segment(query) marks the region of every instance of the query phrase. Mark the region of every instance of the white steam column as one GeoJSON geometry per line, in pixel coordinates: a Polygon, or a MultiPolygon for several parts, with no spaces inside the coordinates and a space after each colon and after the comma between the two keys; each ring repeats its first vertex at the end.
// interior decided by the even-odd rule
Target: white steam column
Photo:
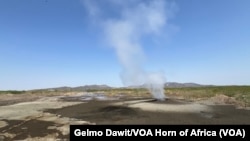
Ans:
{"type": "Polygon", "coordinates": [[[153,97],[154,98],[160,101],[164,101],[166,98],[164,91],[165,78],[163,74],[164,73],[151,73],[149,74],[148,75],[147,81],[146,83],[146,87],[151,93],[153,97]]]}
{"type": "Polygon", "coordinates": [[[88,11],[90,16],[94,19],[95,23],[100,24],[105,34],[105,38],[109,44],[115,51],[123,69],[121,76],[124,85],[129,86],[135,85],[136,86],[140,85],[145,84],[147,89],[149,90],[154,98],[160,100],[165,100],[164,88],[165,78],[163,73],[157,72],[153,73],[149,73],[144,70],[142,66],[146,59],[146,54],[145,56],[143,48],[141,41],[151,39],[162,34],[166,34],[166,26],[168,26],[168,20],[171,18],[174,11],[174,3],[169,3],[165,0],[106,0],[104,5],[104,1],[96,0],[83,0],[83,3],[88,11]]]}

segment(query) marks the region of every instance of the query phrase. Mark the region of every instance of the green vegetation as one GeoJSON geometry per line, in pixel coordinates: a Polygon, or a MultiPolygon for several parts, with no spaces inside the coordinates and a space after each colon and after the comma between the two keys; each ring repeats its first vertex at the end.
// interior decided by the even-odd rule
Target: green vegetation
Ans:
{"type": "Polygon", "coordinates": [[[224,95],[230,97],[232,97],[239,101],[243,102],[247,105],[250,106],[250,86],[217,86],[213,87],[202,87],[184,88],[166,88],[165,91],[167,95],[177,96],[181,96],[186,99],[203,99],[213,97],[217,95],[224,95]]]}
{"type": "MultiPolygon", "coordinates": [[[[209,98],[214,97],[218,95],[223,95],[234,99],[242,103],[246,106],[250,106],[250,86],[212,86],[210,87],[194,87],[172,88],[165,88],[165,93],[167,96],[178,97],[183,98],[189,100],[200,100],[209,98]]],[[[142,96],[147,97],[151,97],[151,96],[148,90],[143,88],[115,88],[111,89],[91,89],[85,90],[85,92],[89,92],[104,93],[110,96],[121,95],[126,95],[134,97],[142,96]]],[[[53,89],[39,89],[41,90],[20,91],[11,90],[7,91],[0,91],[0,94],[27,94],[48,95],[59,95],[65,93],[67,93],[84,92],[80,90],[68,89],[55,90],[53,89]]]]}
{"type": "Polygon", "coordinates": [[[26,92],[24,91],[19,91],[13,90],[10,90],[6,91],[0,91],[0,94],[22,94],[26,92]]]}
{"type": "MultiPolygon", "coordinates": [[[[173,88],[165,88],[165,94],[168,96],[176,97],[180,97],[189,100],[201,100],[210,98],[214,97],[218,95],[223,95],[234,99],[242,103],[242,105],[246,106],[250,106],[250,86],[213,86],[209,87],[193,87],[173,88]]],[[[142,96],[151,97],[151,96],[148,90],[143,88],[116,88],[118,89],[114,89],[98,90],[88,90],[88,92],[102,92],[107,94],[111,96],[119,94],[122,94],[136,97],[137,96],[142,96]]]]}

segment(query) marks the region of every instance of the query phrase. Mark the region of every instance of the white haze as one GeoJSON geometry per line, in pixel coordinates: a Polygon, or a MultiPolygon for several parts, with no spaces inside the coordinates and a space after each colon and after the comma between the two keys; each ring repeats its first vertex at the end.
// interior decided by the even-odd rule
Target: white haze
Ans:
{"type": "Polygon", "coordinates": [[[99,1],[89,0],[84,0],[83,3],[85,7],[89,12],[90,16],[95,19],[100,19],[98,21],[101,25],[104,31],[109,44],[115,50],[123,69],[121,76],[123,82],[125,86],[138,85],[144,85],[151,93],[153,97],[159,100],[165,100],[164,87],[165,81],[166,81],[164,73],[160,72],[156,72],[152,73],[148,72],[143,69],[143,64],[145,61],[146,56],[143,50],[143,48],[140,42],[144,35],[152,37],[161,34],[164,28],[167,24],[168,20],[172,13],[171,7],[166,0],[148,0],[144,1],[140,0],[106,0],[105,4],[110,6],[109,8],[113,6],[115,11],[115,15],[109,16],[105,12],[105,8],[101,7],[102,3],[98,4],[99,1]]]}

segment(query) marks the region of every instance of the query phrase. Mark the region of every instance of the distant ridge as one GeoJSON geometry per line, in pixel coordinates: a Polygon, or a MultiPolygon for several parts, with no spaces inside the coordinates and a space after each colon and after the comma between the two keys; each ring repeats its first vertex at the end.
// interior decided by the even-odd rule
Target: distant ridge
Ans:
{"type": "Polygon", "coordinates": [[[80,86],[72,88],[72,89],[77,91],[92,90],[102,90],[107,89],[111,89],[113,88],[107,85],[86,85],[84,86],[80,86]]]}
{"type": "MultiPolygon", "coordinates": [[[[96,90],[103,90],[112,89],[116,87],[112,87],[107,85],[83,85],[85,86],[70,87],[66,86],[60,87],[51,88],[37,89],[35,90],[39,90],[56,91],[79,91],[96,90]]],[[[215,86],[213,85],[205,85],[194,83],[184,83],[172,82],[168,82],[166,83],[165,83],[164,87],[167,88],[176,88],[193,87],[204,87],[215,86]]],[[[119,87],[122,88],[145,88],[145,86],[143,85],[138,85],[140,86],[135,86],[119,87]]]]}
{"type": "MultiPolygon", "coordinates": [[[[205,85],[194,83],[189,82],[191,83],[184,83],[172,82],[168,82],[164,84],[164,87],[167,88],[177,88],[192,87],[204,87],[215,86],[213,85],[205,85]]],[[[145,85],[140,85],[138,86],[128,86],[128,88],[145,88],[145,85]]]]}
{"type": "Polygon", "coordinates": [[[174,88],[189,87],[198,87],[209,86],[213,86],[211,85],[205,85],[194,83],[183,83],[171,82],[167,82],[166,84],[165,82],[165,87],[170,88],[174,88]]]}

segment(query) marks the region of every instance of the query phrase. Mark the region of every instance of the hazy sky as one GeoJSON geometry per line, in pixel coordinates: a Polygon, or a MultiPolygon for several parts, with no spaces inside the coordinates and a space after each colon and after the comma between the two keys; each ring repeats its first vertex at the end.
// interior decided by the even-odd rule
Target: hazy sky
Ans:
{"type": "MultiPolygon", "coordinates": [[[[76,86],[96,84],[106,84],[112,86],[124,86],[120,77],[122,69],[122,64],[115,50],[111,47],[107,40],[107,36],[102,26],[107,16],[116,20],[122,18],[119,13],[120,7],[128,7],[129,3],[132,6],[146,2],[149,0],[122,1],[108,0],[93,0],[94,5],[85,6],[88,1],[80,0],[0,0],[0,90],[16,89],[21,90],[66,86],[76,86]],[[112,7],[107,3],[116,3],[112,7]]],[[[147,71],[163,71],[167,82],[191,82],[203,84],[228,85],[250,85],[250,0],[172,0],[167,2],[167,9],[165,10],[167,17],[167,21],[158,34],[153,36],[150,34],[141,35],[138,41],[143,51],[144,57],[143,68],[147,71]]],[[[121,28],[121,32],[125,32],[121,28]]]]}

